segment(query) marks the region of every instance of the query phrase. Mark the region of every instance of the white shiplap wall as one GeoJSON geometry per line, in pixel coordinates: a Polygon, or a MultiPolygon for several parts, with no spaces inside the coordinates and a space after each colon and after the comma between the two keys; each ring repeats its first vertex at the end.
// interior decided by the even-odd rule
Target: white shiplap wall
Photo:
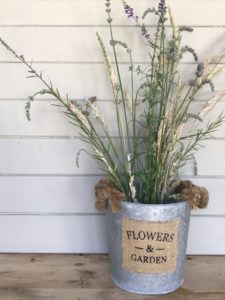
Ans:
{"type": "MultiPolygon", "coordinates": [[[[24,105],[27,97],[40,87],[40,83],[34,80],[26,79],[26,69],[1,47],[0,49],[0,252],[107,252],[104,214],[100,214],[95,210],[93,187],[101,175],[94,162],[85,155],[81,155],[80,168],[76,169],[75,160],[76,152],[82,146],[77,137],[77,131],[69,124],[60,110],[50,105],[55,103],[53,99],[39,99],[33,105],[31,124],[25,120],[24,105]]],[[[101,108],[109,117],[111,92],[101,54],[96,41],[95,33],[97,29],[104,39],[108,41],[108,32],[105,15],[104,0],[26,0],[0,0],[0,34],[18,53],[23,54],[29,60],[33,60],[35,67],[41,70],[52,80],[62,93],[68,92],[71,97],[82,98],[94,95],[98,97],[101,108]]],[[[199,177],[194,177],[190,166],[183,169],[184,177],[191,178],[199,185],[207,186],[210,192],[210,204],[208,209],[194,212],[191,221],[188,249],[188,254],[225,254],[225,123],[216,134],[216,139],[207,141],[207,147],[198,152],[197,157],[199,177]]],[[[202,59],[225,48],[225,0],[170,0],[178,24],[192,25],[195,29],[193,34],[185,36],[185,43],[190,43],[198,52],[202,59]]],[[[115,34],[129,43],[134,49],[134,58],[136,62],[144,63],[144,50],[139,46],[141,41],[138,34],[131,34],[136,30],[124,16],[119,0],[112,0],[115,13],[115,34]]],[[[134,0],[129,2],[139,11],[147,7],[148,0],[134,0]]],[[[182,66],[187,74],[193,72],[187,56],[182,66]]],[[[216,81],[218,90],[225,87],[225,74],[216,81]]],[[[216,115],[225,108],[223,100],[211,115],[216,115]]],[[[196,103],[201,105],[207,97],[203,92],[196,103]]],[[[126,57],[121,55],[120,60],[124,63],[122,68],[127,69],[126,57]]]]}

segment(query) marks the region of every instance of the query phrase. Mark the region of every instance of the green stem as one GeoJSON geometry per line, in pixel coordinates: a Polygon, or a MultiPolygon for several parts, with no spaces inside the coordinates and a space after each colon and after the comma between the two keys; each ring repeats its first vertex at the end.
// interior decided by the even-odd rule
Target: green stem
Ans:
{"type": "MultiPolygon", "coordinates": [[[[123,109],[125,121],[126,132],[127,136],[128,148],[129,153],[131,153],[130,136],[128,122],[127,114],[126,111],[125,100],[123,88],[122,82],[120,74],[119,66],[116,52],[114,43],[113,42],[114,40],[112,28],[111,22],[110,20],[109,25],[111,38],[112,42],[112,46],[114,55],[115,62],[118,76],[120,87],[122,99],[123,109]]],[[[108,15],[108,19],[111,20],[111,16],[109,12],[108,15]]]]}

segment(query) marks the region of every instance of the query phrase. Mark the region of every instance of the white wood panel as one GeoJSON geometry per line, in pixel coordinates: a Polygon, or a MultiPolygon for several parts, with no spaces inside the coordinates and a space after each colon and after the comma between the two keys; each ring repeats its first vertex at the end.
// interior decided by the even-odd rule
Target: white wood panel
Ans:
{"type": "MultiPolygon", "coordinates": [[[[7,41],[7,43],[19,53],[24,55],[28,60],[68,63],[69,62],[90,62],[103,61],[103,57],[96,37],[96,31],[98,31],[107,47],[109,55],[113,57],[112,49],[109,45],[110,36],[108,28],[94,27],[71,27],[67,28],[63,27],[39,27],[35,28],[25,27],[1,28],[0,32],[0,36],[7,41]],[[29,36],[32,36],[32,44],[30,41],[29,36]]],[[[188,45],[195,49],[199,57],[199,61],[225,50],[225,44],[224,40],[225,34],[225,28],[208,28],[195,28],[193,33],[183,33],[183,45],[188,45]]],[[[137,28],[127,28],[121,27],[119,28],[114,28],[114,37],[127,43],[132,49],[133,60],[140,62],[148,61],[148,47],[145,47],[145,41],[137,28]]],[[[15,61],[15,58],[6,50],[0,47],[0,61],[15,61]]],[[[118,58],[122,61],[128,61],[127,53],[122,48],[118,48],[118,58]]],[[[184,56],[183,62],[193,61],[192,55],[188,54],[184,56]]],[[[150,34],[153,29],[149,29],[150,34]]]]}
{"type": "MultiPolygon", "coordinates": [[[[0,221],[0,233],[1,237],[0,252],[16,252],[31,252],[62,253],[107,253],[107,236],[104,216],[74,216],[1,216],[0,221]],[[7,235],[5,233],[7,227],[7,235]]],[[[225,253],[225,241],[224,236],[225,218],[205,217],[192,217],[191,221],[188,246],[187,254],[215,254],[220,255],[225,253]]]]}
{"type": "MultiPolygon", "coordinates": [[[[9,101],[0,101],[0,135],[16,135],[23,136],[21,135],[44,136],[78,136],[79,129],[78,129],[73,125],[68,122],[69,120],[63,112],[63,109],[52,105],[58,103],[55,101],[37,101],[32,104],[31,115],[31,122],[28,121],[25,115],[25,101],[9,101]]],[[[109,130],[112,136],[115,136],[117,132],[117,127],[115,123],[115,117],[116,115],[111,112],[116,110],[114,110],[114,104],[110,101],[105,102],[100,102],[96,104],[107,122],[109,130]]]]}
{"type": "MultiPolygon", "coordinates": [[[[56,64],[50,65],[41,64],[34,67],[39,71],[43,70],[43,76],[46,78],[51,80],[54,86],[56,86],[63,96],[64,95],[69,94],[70,98],[73,97],[77,99],[81,98],[82,99],[96,95],[100,99],[112,98],[112,95],[110,83],[106,69],[104,65],[58,65],[56,64]]],[[[27,80],[26,76],[28,76],[27,69],[24,65],[18,64],[0,64],[0,81],[5,83],[1,86],[0,93],[0,98],[7,98],[12,97],[17,98],[26,98],[35,92],[45,87],[40,82],[40,81],[33,78],[27,80]]],[[[123,66],[127,68],[129,66],[123,66]]]]}
{"type": "Polygon", "coordinates": [[[32,253],[36,252],[61,253],[103,253],[107,252],[107,248],[104,216],[51,216],[34,216],[0,216],[0,233],[1,237],[0,248],[0,252],[21,252],[32,253]],[[5,233],[7,229],[7,235],[5,233]]]}
{"type": "Polygon", "coordinates": [[[207,208],[205,209],[200,209],[194,210],[192,211],[192,215],[212,215],[225,216],[225,188],[224,190],[225,184],[225,178],[187,178],[189,177],[185,178],[188,179],[192,181],[195,185],[206,187],[209,193],[209,203],[207,208]]]}
{"type": "MultiPolygon", "coordinates": [[[[93,96],[97,96],[98,99],[113,99],[109,77],[106,68],[103,64],[95,64],[91,65],[87,64],[40,64],[33,66],[39,71],[43,70],[43,78],[51,80],[54,86],[58,88],[62,95],[69,94],[69,98],[82,99],[93,96]]],[[[34,78],[26,78],[28,75],[26,67],[21,64],[0,64],[0,82],[4,82],[0,90],[0,98],[26,98],[35,92],[40,90],[45,87],[40,82],[40,81],[34,78]]],[[[181,76],[182,74],[184,80],[192,80],[196,70],[196,65],[192,64],[183,64],[180,68],[181,76]]],[[[122,79],[124,83],[124,88],[130,89],[130,74],[128,71],[129,66],[124,64],[120,66],[122,79]]],[[[215,89],[217,90],[221,90],[225,88],[224,83],[224,73],[214,79],[215,89]]],[[[196,98],[203,99],[208,99],[212,93],[210,91],[209,87],[207,86],[197,94],[196,98]]]]}
{"type": "MultiPolygon", "coordinates": [[[[13,139],[0,139],[1,158],[0,173],[11,174],[98,174],[103,174],[98,168],[95,162],[84,152],[80,154],[80,167],[76,168],[76,155],[80,149],[84,148],[84,145],[77,139],[72,140],[68,139],[22,139],[17,138],[13,139]]],[[[205,146],[198,151],[196,155],[196,159],[198,167],[198,175],[206,175],[210,176],[215,175],[225,175],[225,162],[224,158],[225,148],[225,140],[209,140],[211,141],[206,141],[201,145],[205,146]]],[[[181,175],[193,175],[193,167],[191,162],[181,169],[181,175]]]]}
{"type": "MultiPolygon", "coordinates": [[[[78,136],[79,130],[68,122],[69,119],[63,114],[63,109],[52,105],[58,103],[55,101],[50,101],[46,100],[42,101],[37,101],[32,104],[31,115],[31,122],[28,122],[25,115],[25,101],[13,100],[0,100],[0,136],[14,136],[23,137],[30,136],[63,137],[78,136]]],[[[117,136],[118,134],[117,126],[115,122],[114,105],[111,101],[97,101],[96,104],[107,122],[109,130],[112,136],[117,136]]],[[[219,114],[225,110],[225,101],[221,101],[207,116],[204,123],[200,123],[200,127],[206,125],[210,120],[214,120],[219,114]]],[[[193,113],[200,110],[207,101],[196,101],[189,111],[193,113]]],[[[213,135],[214,137],[221,138],[225,138],[225,122],[213,135]]]]}
{"type": "Polygon", "coordinates": [[[76,163],[76,155],[80,149],[84,148],[84,144],[77,139],[73,140],[53,139],[48,140],[42,139],[0,139],[1,159],[0,173],[29,174],[94,174],[103,173],[98,168],[95,162],[84,152],[81,152],[79,162],[81,167],[77,168],[76,163]]]}
{"type": "MultiPolygon", "coordinates": [[[[0,210],[0,214],[13,212],[14,213],[50,214],[55,213],[62,214],[97,213],[94,204],[95,202],[94,187],[97,182],[102,176],[69,176],[65,177],[43,176],[36,176],[32,177],[26,176],[15,176],[11,177],[7,176],[0,176],[0,189],[1,193],[0,210]]],[[[200,186],[205,186],[209,191],[210,199],[209,204],[207,209],[199,210],[195,210],[191,213],[194,215],[212,215],[225,216],[225,179],[201,178],[190,178],[194,183],[200,186]]]]}
{"type": "Polygon", "coordinates": [[[192,217],[191,219],[190,226],[188,243],[187,252],[188,254],[193,255],[207,254],[224,255],[225,251],[225,236],[224,232],[225,226],[225,217],[192,217]]]}
{"type": "Polygon", "coordinates": [[[224,157],[225,151],[225,141],[216,140],[208,141],[210,140],[203,142],[203,147],[198,151],[197,152],[195,156],[196,158],[198,169],[198,175],[214,175],[224,175],[225,171],[225,161],[224,157]]]}
{"type": "MultiPolygon", "coordinates": [[[[105,8],[104,1],[81,0],[75,1],[32,1],[28,0],[24,1],[10,1],[6,0],[0,2],[1,6],[0,15],[1,24],[8,25],[22,25],[26,24],[33,25],[43,24],[52,25],[83,25],[92,24],[90,25],[106,24],[105,8]]],[[[203,0],[172,0],[167,2],[172,7],[177,19],[177,24],[202,25],[224,25],[224,1],[216,0],[205,0],[203,5],[203,0]]],[[[113,9],[112,16],[114,14],[115,24],[119,24],[124,23],[126,18],[123,12],[122,6],[120,1],[113,1],[113,9]]],[[[131,1],[128,2],[134,7],[137,14],[142,12],[149,7],[149,1],[145,0],[131,1]]],[[[151,7],[159,1],[155,0],[151,2],[151,7]]],[[[153,20],[150,17],[150,22],[153,20]]]]}
{"type": "Polygon", "coordinates": [[[1,198],[0,205],[0,213],[8,212],[23,213],[63,213],[97,213],[95,206],[95,198],[94,187],[95,185],[101,177],[95,176],[83,176],[77,177],[69,176],[65,177],[43,176],[28,177],[30,176],[14,177],[8,177],[0,176],[0,183],[1,198]]]}

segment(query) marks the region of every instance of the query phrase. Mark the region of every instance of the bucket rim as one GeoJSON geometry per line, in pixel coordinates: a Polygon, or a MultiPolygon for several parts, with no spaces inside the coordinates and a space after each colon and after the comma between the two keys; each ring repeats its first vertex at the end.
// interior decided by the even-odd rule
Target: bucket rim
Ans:
{"type": "Polygon", "coordinates": [[[150,204],[142,203],[137,203],[125,201],[121,201],[121,207],[125,207],[123,208],[130,207],[144,207],[148,208],[152,207],[159,208],[165,208],[180,207],[190,206],[188,202],[186,201],[182,201],[171,203],[160,204],[156,204],[148,203],[150,204]]]}

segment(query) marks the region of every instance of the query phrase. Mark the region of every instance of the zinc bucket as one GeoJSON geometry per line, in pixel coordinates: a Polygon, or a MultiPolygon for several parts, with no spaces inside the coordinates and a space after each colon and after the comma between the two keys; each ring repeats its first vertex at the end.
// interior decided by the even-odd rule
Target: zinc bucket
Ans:
{"type": "Polygon", "coordinates": [[[113,213],[109,206],[106,213],[110,264],[112,277],[113,282],[119,287],[125,290],[135,293],[148,295],[157,294],[165,294],[173,291],[177,289],[183,284],[184,278],[184,268],[190,216],[190,206],[186,201],[169,204],[144,204],[125,202],[121,202],[121,211],[113,213]]]}

